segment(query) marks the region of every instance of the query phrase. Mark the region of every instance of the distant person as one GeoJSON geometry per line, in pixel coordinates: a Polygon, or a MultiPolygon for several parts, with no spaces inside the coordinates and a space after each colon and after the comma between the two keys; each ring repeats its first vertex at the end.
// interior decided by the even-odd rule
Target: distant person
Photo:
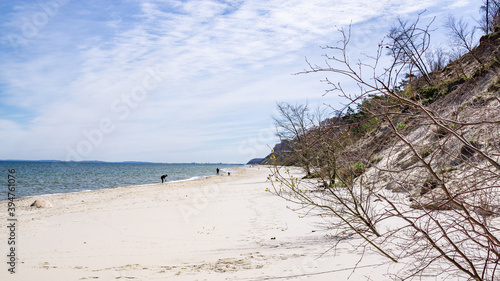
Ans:
{"type": "Polygon", "coordinates": [[[228,172],[228,176],[230,176],[230,172],[228,172]]]}
{"type": "Polygon", "coordinates": [[[218,176],[220,171],[218,167],[216,170],[216,173],[218,176]]]}
{"type": "Polygon", "coordinates": [[[164,183],[166,177],[168,177],[168,175],[166,174],[164,175],[162,175],[161,178],[162,183],[164,183]]]}

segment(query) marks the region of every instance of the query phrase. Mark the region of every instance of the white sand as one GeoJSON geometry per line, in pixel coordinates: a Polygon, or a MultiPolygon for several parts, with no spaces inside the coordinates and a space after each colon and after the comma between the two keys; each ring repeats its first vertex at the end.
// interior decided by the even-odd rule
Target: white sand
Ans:
{"type": "Polygon", "coordinates": [[[349,280],[384,280],[390,280],[386,275],[388,266],[374,266],[387,261],[381,256],[370,254],[358,265],[358,271],[350,275],[359,258],[359,253],[352,253],[350,244],[341,244],[337,251],[325,252],[334,244],[317,224],[318,218],[300,218],[298,214],[286,208],[287,202],[265,191],[271,185],[266,180],[269,170],[264,167],[242,168],[237,174],[218,176],[194,181],[112,189],[97,191],[44,196],[16,201],[18,218],[16,236],[18,261],[15,274],[9,274],[7,261],[8,247],[6,240],[8,235],[6,202],[0,203],[0,254],[5,258],[0,267],[0,280],[228,280],[349,280]],[[36,198],[50,201],[54,207],[49,209],[28,207],[36,198]]]}

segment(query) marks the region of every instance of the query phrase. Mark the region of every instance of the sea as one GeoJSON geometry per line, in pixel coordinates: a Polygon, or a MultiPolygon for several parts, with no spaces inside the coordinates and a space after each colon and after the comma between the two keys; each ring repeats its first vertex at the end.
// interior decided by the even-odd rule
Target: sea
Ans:
{"type": "Polygon", "coordinates": [[[121,187],[155,184],[161,183],[160,176],[167,174],[166,182],[193,180],[215,175],[217,167],[221,173],[235,172],[235,169],[244,165],[232,164],[172,164],[150,163],[139,163],[79,162],[39,161],[0,161],[0,201],[8,198],[9,188],[16,198],[50,194],[67,193],[121,187]]]}

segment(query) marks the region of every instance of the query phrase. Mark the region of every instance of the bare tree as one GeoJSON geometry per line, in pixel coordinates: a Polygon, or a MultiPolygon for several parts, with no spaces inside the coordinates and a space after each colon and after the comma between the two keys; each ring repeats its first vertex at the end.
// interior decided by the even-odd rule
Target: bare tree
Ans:
{"type": "Polygon", "coordinates": [[[427,64],[431,72],[439,71],[443,69],[447,64],[449,62],[450,58],[446,51],[442,48],[439,47],[429,51],[425,53],[426,64],[427,64]]]}
{"type": "Polygon", "coordinates": [[[278,103],[277,105],[278,115],[272,117],[276,127],[276,134],[280,139],[282,141],[289,141],[293,153],[297,158],[294,160],[305,169],[307,174],[311,175],[311,163],[310,154],[307,131],[311,128],[310,118],[308,105],[293,105],[286,103],[278,103]]]}
{"type": "MultiPolygon", "coordinates": [[[[397,262],[390,252],[380,247],[378,240],[384,239],[377,228],[377,224],[382,216],[373,212],[376,204],[373,202],[376,195],[371,189],[363,185],[357,185],[353,184],[353,178],[359,175],[359,168],[352,163],[353,159],[346,161],[349,156],[340,156],[338,149],[346,145],[345,134],[350,132],[348,128],[354,128],[364,122],[355,123],[340,119],[342,111],[332,118],[323,119],[324,111],[318,107],[314,118],[309,119],[311,125],[305,133],[306,137],[302,136],[302,140],[307,139],[307,147],[311,161],[310,167],[314,167],[316,179],[311,179],[310,177],[301,179],[295,176],[292,168],[278,166],[274,154],[270,157],[274,161],[273,170],[273,193],[291,202],[298,204],[298,209],[314,206],[314,210],[309,210],[308,213],[320,216],[329,221],[326,228],[335,232],[336,237],[348,238],[356,235],[363,238],[365,242],[375,248],[381,253],[392,261],[397,262]]],[[[287,112],[290,105],[280,104],[280,113],[287,112]]],[[[302,112],[303,106],[290,106],[302,112]]],[[[275,120],[283,120],[274,116],[275,120]]],[[[293,118],[284,118],[288,120],[293,118]]]]}
{"type": "MultiPolygon", "coordinates": [[[[416,59],[401,59],[401,54],[394,55],[392,65],[381,67],[380,63],[386,44],[380,44],[376,54],[368,57],[371,62],[362,61],[352,65],[347,54],[350,30],[341,32],[344,38],[339,47],[328,47],[326,67],[309,64],[310,68],[302,73],[324,72],[348,77],[361,88],[359,93],[346,92],[339,84],[327,78],[326,83],[352,106],[363,109],[367,114],[353,122],[334,122],[322,131],[330,135],[327,139],[314,138],[328,146],[337,145],[335,166],[338,171],[335,184],[325,185],[321,174],[318,181],[300,179],[276,164],[272,169],[274,193],[299,205],[310,213],[332,218],[331,225],[341,234],[358,236],[364,241],[362,245],[371,247],[392,261],[403,262],[406,266],[406,278],[419,277],[429,271],[470,280],[498,280],[497,269],[500,258],[500,230],[491,221],[500,214],[500,164],[496,156],[497,142],[500,137],[500,100],[494,93],[481,96],[481,100],[471,98],[469,107],[464,101],[461,107],[444,108],[437,105],[424,105],[418,98],[418,89],[413,86],[416,78],[408,76],[410,80],[404,90],[398,90],[398,85],[407,71],[420,70],[416,59]],[[376,119],[380,124],[378,130],[372,131],[370,142],[361,137],[350,143],[355,128],[376,119]],[[361,73],[373,73],[368,79],[361,73]],[[384,223],[393,227],[380,228],[384,223]]],[[[413,58],[423,59],[426,48],[414,48],[413,58]]],[[[468,85],[470,90],[485,84],[472,81],[468,85]]],[[[344,112],[337,120],[347,117],[344,112]]],[[[310,150],[315,146],[309,142],[310,150]]]]}
{"type": "Polygon", "coordinates": [[[450,14],[447,19],[445,26],[450,32],[449,35],[452,42],[455,46],[464,50],[472,56],[478,63],[482,65],[483,63],[482,61],[475,52],[475,47],[477,47],[476,28],[474,27],[470,27],[468,23],[461,18],[457,20],[454,16],[450,14]]]}
{"type": "Polygon", "coordinates": [[[484,0],[483,5],[479,8],[483,13],[483,17],[479,21],[480,29],[486,34],[493,32],[495,28],[500,22],[500,1],[496,0],[484,0]]]}
{"type": "Polygon", "coordinates": [[[423,55],[429,47],[430,40],[429,31],[430,24],[423,28],[419,28],[419,18],[413,22],[405,21],[398,17],[398,22],[396,26],[391,29],[388,36],[390,40],[385,46],[393,57],[395,63],[402,65],[410,65],[416,69],[420,75],[422,75],[428,84],[432,84],[430,76],[430,72],[423,55]]]}

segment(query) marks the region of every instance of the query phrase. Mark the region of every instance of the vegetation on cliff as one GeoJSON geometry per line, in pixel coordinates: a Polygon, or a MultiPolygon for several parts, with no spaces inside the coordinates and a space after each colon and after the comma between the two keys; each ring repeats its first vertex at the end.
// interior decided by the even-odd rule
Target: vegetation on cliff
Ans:
{"type": "Polygon", "coordinates": [[[377,251],[391,261],[405,263],[404,277],[417,278],[427,273],[471,280],[498,280],[497,268],[500,257],[500,232],[498,220],[500,209],[500,29],[492,29],[490,19],[485,30],[490,32],[471,45],[471,32],[461,22],[451,18],[447,22],[451,36],[464,51],[445,66],[442,53],[430,51],[429,44],[430,39],[429,26],[420,27],[418,19],[411,23],[400,20],[390,32],[387,40],[379,45],[376,53],[365,61],[351,64],[348,54],[350,30],[340,30],[344,40],[337,46],[326,46],[326,66],[311,65],[304,73],[321,72],[348,77],[359,86],[360,91],[356,93],[346,91],[337,83],[327,78],[326,83],[348,102],[345,107],[331,113],[327,119],[323,110],[311,111],[307,105],[278,104],[279,116],[275,117],[278,133],[287,149],[275,151],[263,161],[273,164],[270,178],[274,184],[272,192],[286,199],[297,203],[309,213],[322,216],[327,222],[326,227],[334,232],[338,238],[359,237],[364,241],[361,245],[377,251]],[[297,177],[284,165],[293,165],[303,167],[306,177],[297,177]],[[382,57],[387,54],[393,59],[389,66],[380,67],[382,57]]]}

